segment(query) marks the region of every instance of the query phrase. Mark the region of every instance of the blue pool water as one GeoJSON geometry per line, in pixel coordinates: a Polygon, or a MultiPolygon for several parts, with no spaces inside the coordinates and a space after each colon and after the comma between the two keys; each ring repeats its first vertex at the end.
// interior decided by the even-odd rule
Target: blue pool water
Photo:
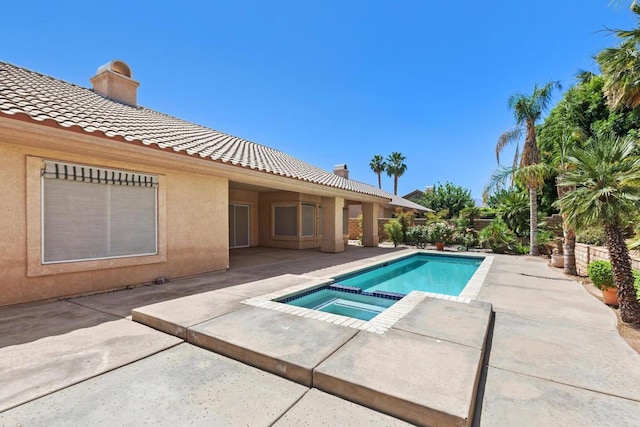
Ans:
{"type": "Polygon", "coordinates": [[[458,296],[484,259],[475,257],[459,257],[424,254],[416,254],[409,257],[377,266],[362,272],[336,277],[335,283],[359,288],[367,292],[380,291],[385,291],[402,294],[407,294],[414,290],[454,296],[458,296]]]}
{"type": "Polygon", "coordinates": [[[356,294],[325,288],[304,296],[291,300],[287,304],[308,308],[324,312],[356,318],[363,320],[369,320],[376,316],[396,302],[396,300],[381,298],[369,295],[356,294]]]}
{"type": "Polygon", "coordinates": [[[277,301],[288,304],[365,320],[369,320],[376,316],[407,294],[414,290],[456,296],[460,294],[483,260],[483,258],[471,257],[457,257],[427,254],[415,254],[408,257],[374,266],[363,271],[335,277],[334,283],[321,288],[304,291],[296,295],[286,297],[277,301]]]}

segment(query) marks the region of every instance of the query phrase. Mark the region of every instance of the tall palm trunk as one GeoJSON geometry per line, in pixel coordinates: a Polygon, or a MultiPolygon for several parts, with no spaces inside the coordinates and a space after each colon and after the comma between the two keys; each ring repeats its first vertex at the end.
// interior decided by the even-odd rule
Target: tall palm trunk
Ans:
{"type": "Polygon", "coordinates": [[[377,173],[378,181],[379,189],[381,189],[381,172],[383,171],[378,171],[377,173]]]}
{"type": "Polygon", "coordinates": [[[577,275],[575,252],[576,239],[575,236],[575,230],[567,226],[563,220],[563,243],[564,265],[564,273],[570,275],[577,275]]]}
{"type": "Polygon", "coordinates": [[[397,195],[398,177],[398,175],[396,174],[394,174],[394,195],[397,195]]]}
{"type": "MultiPolygon", "coordinates": [[[[566,212],[561,212],[563,221],[562,223],[563,233],[563,247],[564,269],[564,273],[570,275],[576,275],[577,273],[575,254],[575,229],[568,225],[566,219],[567,215],[566,212]]],[[[560,199],[569,192],[574,190],[576,187],[562,186],[557,183],[561,180],[563,175],[561,173],[556,179],[556,187],[559,200],[560,199]]]]}
{"type": "Polygon", "coordinates": [[[537,244],[537,185],[534,183],[529,183],[528,188],[529,186],[530,218],[530,254],[535,256],[539,255],[537,244]]]}
{"type": "Polygon", "coordinates": [[[620,229],[619,221],[614,221],[604,226],[604,230],[606,238],[608,250],[614,278],[614,282],[618,284],[618,299],[622,321],[626,323],[640,323],[640,304],[637,300],[637,296],[633,285],[634,281],[629,254],[628,250],[620,229]]]}

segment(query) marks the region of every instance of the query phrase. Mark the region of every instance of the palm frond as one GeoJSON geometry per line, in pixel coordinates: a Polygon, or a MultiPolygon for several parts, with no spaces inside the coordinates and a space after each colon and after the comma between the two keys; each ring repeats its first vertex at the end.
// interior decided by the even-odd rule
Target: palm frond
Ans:
{"type": "Polygon", "coordinates": [[[511,179],[511,183],[508,187],[513,187],[513,175],[516,169],[508,167],[501,167],[493,173],[488,182],[485,186],[483,190],[482,196],[485,201],[490,195],[496,191],[507,188],[506,184],[508,179],[511,179]]]}
{"type": "Polygon", "coordinates": [[[518,141],[522,136],[524,131],[524,127],[517,127],[506,131],[498,137],[498,141],[496,145],[496,158],[499,165],[500,163],[499,156],[505,146],[515,141],[518,141]]]}

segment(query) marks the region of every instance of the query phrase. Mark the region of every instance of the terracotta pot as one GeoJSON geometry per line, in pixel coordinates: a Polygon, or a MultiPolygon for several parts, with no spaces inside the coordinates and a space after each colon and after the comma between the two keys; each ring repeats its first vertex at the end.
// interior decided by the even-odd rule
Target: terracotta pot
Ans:
{"type": "Polygon", "coordinates": [[[435,242],[436,248],[439,251],[443,251],[445,246],[445,243],[443,242],[435,242]]]}
{"type": "Polygon", "coordinates": [[[603,298],[603,302],[608,305],[618,306],[617,292],[617,288],[613,287],[615,288],[609,288],[602,290],[603,298]]]}
{"type": "Polygon", "coordinates": [[[560,268],[564,268],[564,255],[562,254],[552,254],[551,258],[552,264],[553,267],[560,268]]]}

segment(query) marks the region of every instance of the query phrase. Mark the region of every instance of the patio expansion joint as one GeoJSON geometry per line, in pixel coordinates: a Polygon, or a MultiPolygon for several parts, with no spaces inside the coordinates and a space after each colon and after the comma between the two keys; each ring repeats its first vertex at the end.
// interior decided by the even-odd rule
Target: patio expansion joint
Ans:
{"type": "Polygon", "coordinates": [[[100,313],[108,315],[113,317],[116,319],[128,319],[128,315],[123,317],[107,311],[94,308],[95,307],[85,305],[72,300],[73,299],[63,299],[59,301],[65,302],[81,307],[100,313]]]}
{"type": "Polygon", "coordinates": [[[335,349],[323,359],[316,364],[311,370],[311,378],[312,376],[311,384],[311,388],[315,388],[315,372],[318,366],[319,366],[335,354],[346,345],[350,342],[356,337],[357,337],[360,332],[361,331],[358,331],[341,345],[335,349]]]}
{"type": "Polygon", "coordinates": [[[398,327],[393,326],[388,329],[393,329],[419,337],[433,339],[439,342],[445,342],[473,349],[482,351],[486,351],[486,338],[485,343],[484,349],[476,347],[471,345],[458,342],[430,335],[418,333],[414,331],[408,330],[398,327]]]}
{"type": "Polygon", "coordinates": [[[513,373],[540,380],[545,381],[556,384],[567,386],[573,388],[613,397],[626,400],[627,401],[640,403],[640,400],[632,399],[631,398],[610,393],[599,390],[595,390],[591,388],[583,387],[572,384],[551,379],[539,376],[529,374],[509,369],[494,366],[490,364],[488,366],[492,368],[500,371],[513,373]]]}

